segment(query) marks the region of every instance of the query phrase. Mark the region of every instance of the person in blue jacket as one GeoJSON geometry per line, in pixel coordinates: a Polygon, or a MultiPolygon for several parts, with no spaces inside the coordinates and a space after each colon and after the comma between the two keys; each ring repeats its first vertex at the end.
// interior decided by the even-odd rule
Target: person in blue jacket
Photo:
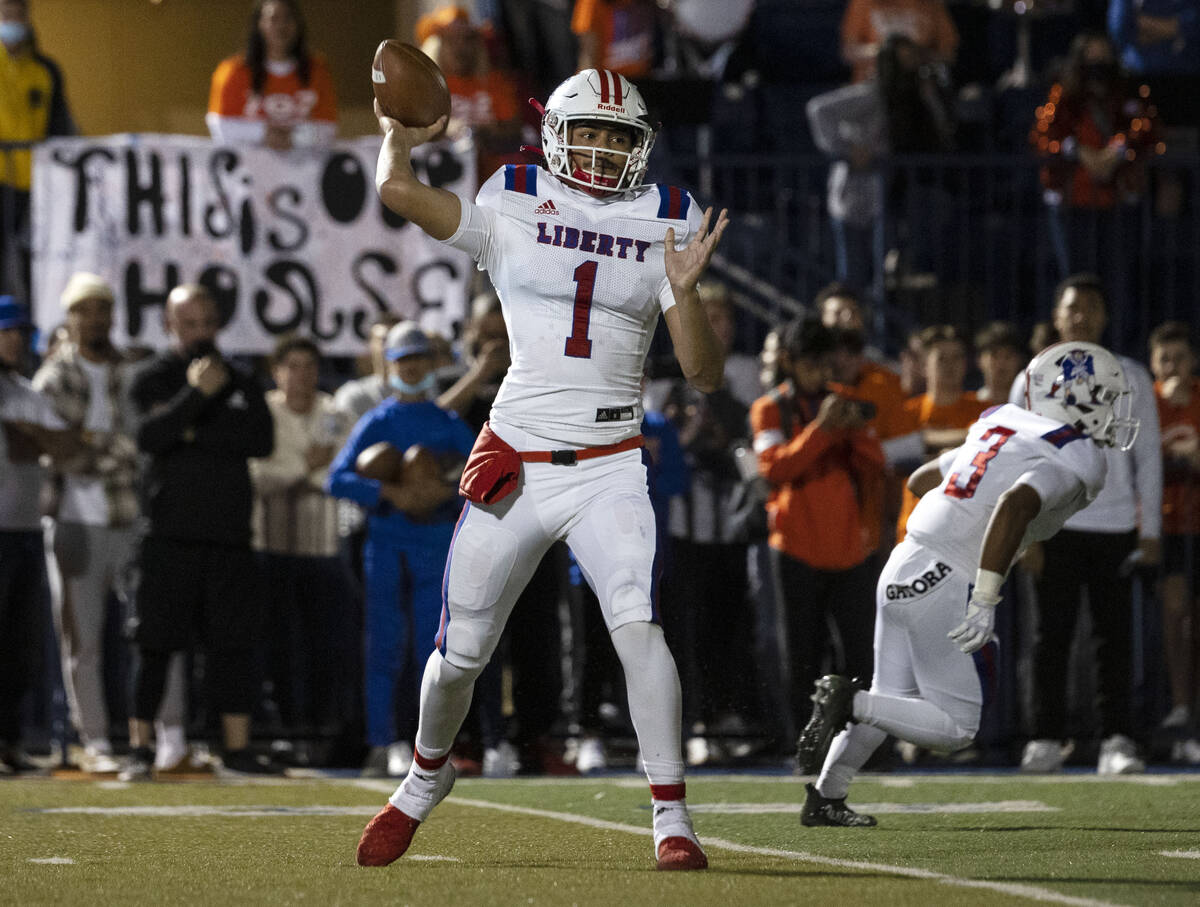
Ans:
{"type": "Polygon", "coordinates": [[[360,453],[382,440],[403,451],[418,443],[442,460],[465,460],[475,442],[474,432],[458,416],[438,407],[432,400],[435,362],[430,338],[413,322],[402,322],[390,328],[385,346],[391,396],[363,416],[331,465],[327,487],[329,494],[354,501],[368,512],[368,525],[363,557],[366,588],[365,641],[365,694],[368,755],[363,774],[371,776],[403,776],[411,765],[421,668],[432,653],[442,613],[442,578],[449,547],[462,504],[453,482],[434,480],[422,483],[381,481],[360,476],[354,468],[360,453]]]}

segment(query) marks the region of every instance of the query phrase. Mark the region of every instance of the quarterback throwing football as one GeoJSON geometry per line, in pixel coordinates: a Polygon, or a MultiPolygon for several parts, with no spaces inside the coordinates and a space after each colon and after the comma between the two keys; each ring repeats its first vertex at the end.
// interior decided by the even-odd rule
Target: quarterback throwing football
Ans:
{"type": "Polygon", "coordinates": [[[407,851],[415,830],[455,783],[449,752],[470,704],[475,679],[489,660],[518,595],[552,542],[565,539],[595,592],[626,676],[630,708],[652,794],[655,855],[658,869],[702,869],[708,866],[686,809],[678,674],[656,619],[656,531],[641,456],[641,380],[645,355],[661,312],[685,377],[701,391],[713,392],[723,380],[723,352],[700,305],[696,286],[729,222],[724,210],[712,225],[712,209],[701,212],[686,190],[642,184],[655,134],[638,89],[618,73],[591,69],[570,77],[552,93],[541,126],[545,166],[506,165],[485,181],[474,203],[417,181],[409,162],[411,148],[434,137],[445,124],[410,129],[376,111],[385,135],[376,173],[382,203],[438,239],[469,253],[488,275],[501,300],[510,339],[511,364],[463,476],[464,507],[446,564],[441,627],[423,679],[413,768],[381,812],[365,827],[356,856],[361,865],[388,865],[407,851]]]}
{"type": "Polygon", "coordinates": [[[800,738],[797,755],[803,772],[821,771],[815,785],[809,783],[801,821],[808,826],[874,826],[875,818],[853,811],[845,802],[850,782],[888,734],[928,748],[951,751],[970,745],[975,737],[995,658],[994,617],[1006,573],[1021,549],[1057,534],[1067,519],[1092,501],[1104,485],[1107,464],[1101,446],[1130,447],[1137,432],[1130,387],[1118,359],[1094,343],[1066,342],[1048,347],[1028,365],[1026,409],[1009,403],[986,411],[970,428],[965,444],[918,469],[909,479],[909,487],[922,498],[907,523],[907,537],[894,550],[878,581],[874,677],[870,692],[857,690],[849,679],[834,674],[817,680],[813,716],[800,738]]]}

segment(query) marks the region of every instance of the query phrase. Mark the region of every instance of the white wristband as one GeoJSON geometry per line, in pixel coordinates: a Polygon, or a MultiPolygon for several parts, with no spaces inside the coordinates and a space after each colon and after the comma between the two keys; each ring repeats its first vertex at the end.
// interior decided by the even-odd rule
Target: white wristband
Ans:
{"type": "Polygon", "coordinates": [[[1001,598],[1001,591],[1005,578],[1001,573],[980,568],[976,574],[972,598],[979,604],[996,604],[1001,598]]]}

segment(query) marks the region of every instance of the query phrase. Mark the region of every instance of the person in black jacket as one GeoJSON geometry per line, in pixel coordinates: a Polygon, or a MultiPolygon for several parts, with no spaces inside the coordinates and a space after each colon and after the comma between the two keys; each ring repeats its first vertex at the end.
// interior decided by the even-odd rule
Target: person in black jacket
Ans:
{"type": "Polygon", "coordinates": [[[273,448],[273,423],[260,386],[221,357],[214,341],[220,325],[217,304],[205,287],[188,283],[172,290],[167,299],[165,317],[171,348],[151,361],[135,379],[131,391],[137,416],[136,441],[146,458],[142,478],[143,508],[149,529],[141,543],[134,637],[141,659],[134,683],[130,728],[131,757],[121,780],[145,780],[151,775],[150,728],[161,701],[170,654],[199,642],[205,648],[215,705],[222,718],[225,769],[246,772],[265,771],[249,751],[249,715],[256,690],[253,649],[260,626],[250,544],[252,493],[247,458],[268,456],[273,448]]]}

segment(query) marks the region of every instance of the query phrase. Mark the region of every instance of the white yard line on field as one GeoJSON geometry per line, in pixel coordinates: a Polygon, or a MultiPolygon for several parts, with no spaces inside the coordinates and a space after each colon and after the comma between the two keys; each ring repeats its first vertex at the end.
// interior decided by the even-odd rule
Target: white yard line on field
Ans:
{"type": "MultiPolygon", "coordinates": [[[[990,890],[1004,894],[1038,901],[1087,907],[1117,907],[1111,902],[1070,896],[1041,887],[967,879],[933,871],[895,865],[838,859],[809,853],[748,845],[706,836],[703,840],[704,847],[742,853],[870,872],[878,872],[933,881],[952,886],[990,890]]],[[[455,804],[557,820],[599,829],[651,836],[651,829],[574,814],[452,796],[448,800],[455,804]]]]}

